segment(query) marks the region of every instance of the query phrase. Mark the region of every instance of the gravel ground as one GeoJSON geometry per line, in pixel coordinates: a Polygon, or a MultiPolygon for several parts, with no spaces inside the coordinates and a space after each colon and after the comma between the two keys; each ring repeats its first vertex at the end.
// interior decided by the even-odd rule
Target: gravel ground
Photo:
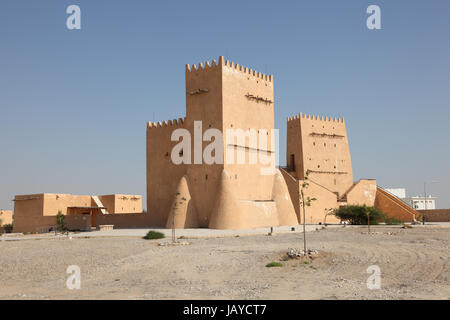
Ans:
{"type": "Polygon", "coordinates": [[[63,238],[22,241],[0,241],[0,299],[450,299],[450,227],[415,227],[411,229],[403,229],[399,226],[372,226],[373,233],[368,235],[365,227],[340,227],[307,232],[308,246],[320,252],[311,262],[300,259],[283,261],[288,248],[301,248],[303,244],[303,235],[299,233],[199,239],[183,239],[191,244],[183,246],[158,246],[159,242],[168,240],[145,240],[135,237],[63,238]],[[66,270],[69,265],[78,265],[81,271],[81,290],[70,290],[66,288],[67,275],[66,270]],[[366,271],[370,265],[378,265],[381,271],[381,289],[370,291],[365,283],[370,275],[366,271]],[[280,261],[284,267],[266,268],[266,263],[280,261]]]}
{"type": "MultiPolygon", "coordinates": [[[[270,227],[263,228],[259,228],[236,230],[222,230],[202,228],[192,229],[177,229],[175,235],[192,238],[207,238],[228,237],[250,235],[266,235],[271,231],[270,227]]],[[[172,229],[165,229],[152,228],[150,229],[120,229],[84,232],[70,233],[71,237],[87,237],[91,238],[96,237],[143,237],[150,230],[161,232],[167,237],[171,237],[172,229]]],[[[60,238],[64,236],[60,234],[56,235],[52,232],[48,233],[42,234],[29,234],[25,235],[21,233],[12,234],[4,234],[0,239],[5,241],[16,240],[24,240],[56,238],[60,238]]],[[[291,226],[273,227],[274,233],[290,233],[295,232],[299,233],[303,232],[303,225],[298,225],[296,226],[291,226]],[[294,227],[294,231],[290,230],[294,227]]],[[[321,228],[321,225],[306,225],[306,231],[313,231],[317,228],[321,228]]],[[[328,225],[328,228],[340,227],[342,225],[334,224],[332,225],[328,225]]]]}

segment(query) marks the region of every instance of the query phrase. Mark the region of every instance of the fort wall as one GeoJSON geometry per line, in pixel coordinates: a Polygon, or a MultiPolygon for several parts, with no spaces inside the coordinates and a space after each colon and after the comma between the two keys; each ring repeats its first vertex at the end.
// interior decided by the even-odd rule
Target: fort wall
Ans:
{"type": "Polygon", "coordinates": [[[450,209],[435,209],[433,210],[418,210],[420,217],[418,217],[418,219],[422,217],[423,216],[425,216],[425,222],[450,222],[450,209]]]}
{"type": "Polygon", "coordinates": [[[13,232],[36,232],[38,228],[44,225],[55,225],[56,221],[56,217],[44,217],[44,198],[43,194],[34,194],[30,195],[15,196],[14,203],[14,215],[13,232]]]}
{"type": "Polygon", "coordinates": [[[116,214],[111,214],[107,215],[103,214],[97,214],[96,218],[96,222],[95,224],[97,228],[100,225],[114,225],[114,229],[127,228],[148,228],[154,225],[150,224],[151,219],[149,213],[118,213],[116,214]]]}
{"type": "Polygon", "coordinates": [[[0,226],[10,224],[12,224],[13,220],[13,214],[11,210],[0,210],[0,226]]]}
{"type": "Polygon", "coordinates": [[[164,227],[168,216],[173,196],[178,183],[181,178],[186,172],[186,167],[184,164],[176,165],[171,161],[171,153],[173,148],[179,141],[171,141],[172,132],[176,129],[185,129],[185,119],[180,119],[155,123],[149,122],[147,125],[146,137],[147,181],[147,211],[152,213],[150,216],[150,222],[153,226],[164,227]]]}
{"type": "MultiPolygon", "coordinates": [[[[13,232],[44,232],[56,227],[56,215],[60,212],[66,216],[66,223],[69,228],[83,230],[80,226],[84,226],[87,217],[93,221],[99,216],[100,210],[92,199],[92,196],[86,195],[56,194],[46,194],[19,195],[14,197],[14,215],[13,232]]],[[[107,196],[99,196],[99,198],[103,197],[112,201],[117,201],[120,205],[109,210],[110,215],[114,215],[116,209],[122,210],[133,209],[138,211],[128,211],[131,218],[133,214],[142,214],[142,197],[131,195],[111,195],[107,196]]]]}
{"type": "Polygon", "coordinates": [[[387,215],[387,217],[392,218],[405,222],[411,222],[418,218],[418,212],[410,207],[401,200],[400,199],[385,191],[381,188],[377,187],[375,202],[375,206],[378,210],[387,215]]]}
{"type": "Polygon", "coordinates": [[[345,199],[348,205],[359,205],[374,206],[377,190],[376,180],[365,179],[361,179],[361,180],[354,184],[350,190],[345,194],[345,199]]]}
{"type": "MultiPolygon", "coordinates": [[[[104,195],[98,196],[103,205],[109,213],[115,213],[113,214],[124,213],[142,213],[142,197],[139,195],[131,195],[115,194],[110,195],[104,195]]],[[[94,202],[92,205],[95,206],[94,202]]]]}
{"type": "Polygon", "coordinates": [[[65,220],[68,230],[73,231],[90,231],[92,226],[92,216],[89,214],[72,214],[70,213],[66,215],[65,220]]]}

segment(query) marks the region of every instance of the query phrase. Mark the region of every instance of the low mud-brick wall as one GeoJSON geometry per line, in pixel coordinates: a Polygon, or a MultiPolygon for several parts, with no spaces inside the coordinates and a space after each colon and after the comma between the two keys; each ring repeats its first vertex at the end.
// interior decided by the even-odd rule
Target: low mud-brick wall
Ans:
{"type": "Polygon", "coordinates": [[[436,209],[432,210],[417,210],[420,214],[425,216],[425,221],[428,222],[450,222],[450,209],[436,209]]]}

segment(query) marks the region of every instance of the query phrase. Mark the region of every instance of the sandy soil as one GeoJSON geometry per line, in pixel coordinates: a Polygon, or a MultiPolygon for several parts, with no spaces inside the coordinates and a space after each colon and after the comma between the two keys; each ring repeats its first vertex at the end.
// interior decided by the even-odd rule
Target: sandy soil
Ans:
{"type": "Polygon", "coordinates": [[[158,240],[149,241],[136,238],[47,239],[22,241],[0,241],[0,299],[272,299],[450,299],[450,228],[440,227],[415,227],[411,229],[402,229],[398,226],[386,227],[372,227],[374,234],[368,235],[365,227],[345,227],[315,231],[307,233],[309,247],[320,251],[319,256],[306,265],[303,260],[281,260],[289,248],[302,248],[303,234],[284,234],[206,239],[184,239],[192,244],[185,246],[157,246],[158,240]],[[81,290],[66,289],[66,270],[69,265],[78,265],[81,269],[81,290]],[[369,275],[365,270],[371,265],[378,265],[381,270],[381,290],[368,290],[366,283],[369,275]],[[282,261],[283,267],[267,268],[266,264],[272,261],[282,261]]]}

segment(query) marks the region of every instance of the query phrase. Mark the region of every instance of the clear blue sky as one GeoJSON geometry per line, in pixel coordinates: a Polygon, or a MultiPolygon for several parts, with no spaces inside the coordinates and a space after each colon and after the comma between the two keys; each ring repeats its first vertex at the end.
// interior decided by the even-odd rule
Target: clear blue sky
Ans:
{"type": "Polygon", "coordinates": [[[439,207],[450,207],[450,58],[450,0],[416,1],[382,1],[378,0],[328,1],[84,1],[47,0],[39,1],[2,0],[0,6],[0,208],[13,208],[13,195],[45,192],[83,194],[129,193],[145,195],[145,139],[146,121],[172,119],[185,115],[184,65],[214,59],[221,55],[241,64],[275,76],[275,123],[281,134],[281,158],[284,163],[286,117],[300,112],[321,115],[346,117],[355,178],[376,178],[381,186],[406,187],[409,195],[423,194],[423,181],[439,180],[429,187],[429,193],[439,197],[439,207]],[[80,5],[82,13],[82,29],[71,31],[66,28],[66,7],[72,4],[80,5]],[[366,9],[371,3],[381,6],[382,30],[366,29],[366,9]]]}

